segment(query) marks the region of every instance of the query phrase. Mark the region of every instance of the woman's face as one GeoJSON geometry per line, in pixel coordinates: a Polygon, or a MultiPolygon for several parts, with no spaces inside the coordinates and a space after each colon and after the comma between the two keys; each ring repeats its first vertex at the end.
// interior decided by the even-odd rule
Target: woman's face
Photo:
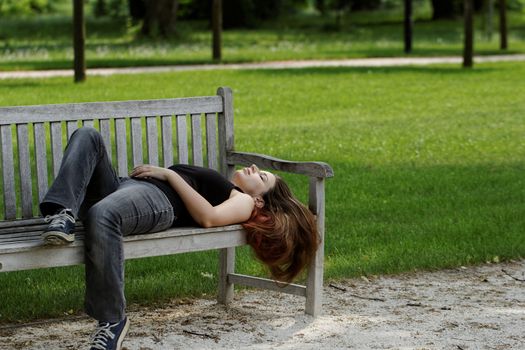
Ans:
{"type": "Polygon", "coordinates": [[[269,172],[265,171],[260,171],[255,164],[250,166],[239,170],[234,173],[233,177],[232,182],[246,193],[252,196],[261,196],[265,193],[275,185],[276,179],[275,175],[269,172]]]}

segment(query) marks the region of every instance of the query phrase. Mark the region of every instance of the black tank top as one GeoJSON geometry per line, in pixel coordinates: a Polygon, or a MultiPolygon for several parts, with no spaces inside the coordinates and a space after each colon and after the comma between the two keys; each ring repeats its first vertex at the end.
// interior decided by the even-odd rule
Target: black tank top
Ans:
{"type": "MultiPolygon", "coordinates": [[[[178,164],[167,168],[177,173],[194,189],[208,201],[213,206],[219,205],[225,201],[230,197],[231,192],[234,188],[242,192],[239,188],[235,186],[218,172],[212,169],[189,165],[178,164]]],[[[147,181],[151,182],[164,192],[172,205],[174,210],[175,217],[172,227],[189,226],[198,226],[189,213],[180,197],[167,181],[162,181],[155,179],[148,179],[147,181]]]]}

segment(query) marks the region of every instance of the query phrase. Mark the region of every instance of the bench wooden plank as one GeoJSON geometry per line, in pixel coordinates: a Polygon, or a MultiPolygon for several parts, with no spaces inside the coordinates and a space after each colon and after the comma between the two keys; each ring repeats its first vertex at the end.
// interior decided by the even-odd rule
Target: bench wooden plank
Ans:
{"type": "Polygon", "coordinates": [[[142,122],[141,118],[132,118],[131,121],[132,153],[133,165],[134,167],[140,165],[144,163],[143,159],[142,144],[142,122]]]}
{"type": "Polygon", "coordinates": [[[124,177],[128,175],[127,145],[127,140],[126,123],[125,119],[115,119],[115,132],[116,148],[117,160],[118,176],[124,177]]]}
{"type": "Polygon", "coordinates": [[[40,122],[55,122],[71,120],[109,118],[140,117],[148,115],[178,115],[194,113],[213,113],[222,112],[223,108],[222,102],[222,98],[218,96],[206,96],[200,97],[169,99],[125,101],[107,102],[97,102],[66,104],[55,104],[28,106],[0,107],[0,125],[7,125],[15,123],[40,122]]]}
{"type": "Polygon", "coordinates": [[[82,125],[86,127],[90,127],[94,128],[95,126],[94,120],[90,120],[92,119],[88,120],[84,120],[82,121],[82,125]]]}
{"type": "Polygon", "coordinates": [[[305,175],[315,177],[320,177],[324,178],[333,177],[333,170],[328,164],[321,162],[305,162],[289,161],[255,153],[241,152],[228,152],[227,158],[228,164],[247,165],[255,164],[259,167],[273,170],[305,175]]]}
{"type": "Polygon", "coordinates": [[[192,146],[192,159],[193,165],[203,166],[202,138],[201,121],[201,114],[192,114],[191,116],[192,146]]]}
{"type": "Polygon", "coordinates": [[[163,159],[163,166],[168,167],[174,164],[173,149],[173,144],[172,116],[161,116],[162,124],[162,137],[163,159]]]}
{"type": "MultiPolygon", "coordinates": [[[[123,239],[125,258],[129,259],[154,256],[158,256],[214,249],[220,249],[226,247],[246,245],[245,233],[237,224],[216,230],[205,229],[173,230],[166,231],[161,234],[151,234],[128,236],[123,239]]],[[[22,244],[15,244],[5,245],[0,252],[0,272],[73,265],[83,263],[83,241],[77,240],[70,245],[50,247],[42,245],[42,241],[34,240],[34,241],[22,244]]]]}
{"type": "Polygon", "coordinates": [[[320,242],[314,258],[311,262],[308,268],[308,275],[306,284],[307,288],[306,299],[306,312],[314,316],[318,315],[321,311],[322,303],[324,263],[324,248],[325,206],[325,187],[324,185],[325,179],[312,177],[309,184],[309,209],[316,215],[318,234],[319,234],[320,242]]]}
{"type": "Polygon", "coordinates": [[[78,129],[78,121],[68,121],[66,122],[67,128],[67,136],[68,142],[74,132],[78,129]]]}
{"type": "Polygon", "coordinates": [[[157,117],[146,117],[146,130],[147,130],[146,134],[147,138],[148,154],[148,164],[159,166],[158,143],[158,138],[157,117]]]}
{"type": "Polygon", "coordinates": [[[2,146],[2,168],[3,182],[4,204],[4,213],[7,220],[16,218],[16,197],[15,184],[14,165],[13,152],[12,131],[10,125],[0,125],[0,131],[2,146]]]}
{"type": "Polygon", "coordinates": [[[207,160],[207,167],[215,170],[218,170],[217,147],[216,113],[207,113],[205,119],[206,117],[206,138],[207,160]]]}
{"type": "Polygon", "coordinates": [[[100,132],[106,148],[109,161],[111,162],[112,160],[112,151],[111,132],[111,128],[110,119],[101,119],[100,121],[99,119],[100,132]]]}
{"type": "Polygon", "coordinates": [[[189,159],[188,150],[187,127],[186,119],[186,115],[176,115],[177,127],[177,138],[178,160],[178,164],[188,164],[188,157],[189,159]]]}
{"type": "Polygon", "coordinates": [[[21,193],[22,217],[27,218],[33,217],[32,188],[31,165],[30,160],[28,126],[27,124],[17,124],[16,128],[17,130],[18,157],[19,165],[19,173],[21,193]]]}
{"type": "Polygon", "coordinates": [[[62,138],[62,122],[50,122],[51,132],[51,140],[53,160],[53,170],[54,178],[56,178],[58,174],[60,167],[63,155],[62,138]]]}
{"type": "Polygon", "coordinates": [[[35,145],[35,155],[36,169],[38,192],[38,199],[40,203],[47,192],[48,188],[48,177],[47,154],[47,150],[45,130],[44,123],[34,123],[33,126],[35,145]]]}
{"type": "Polygon", "coordinates": [[[291,294],[301,296],[306,296],[306,287],[302,285],[294,284],[290,284],[286,285],[277,283],[275,281],[268,279],[250,276],[239,274],[232,273],[227,276],[229,282],[233,284],[238,284],[251,287],[260,288],[291,294]]]}

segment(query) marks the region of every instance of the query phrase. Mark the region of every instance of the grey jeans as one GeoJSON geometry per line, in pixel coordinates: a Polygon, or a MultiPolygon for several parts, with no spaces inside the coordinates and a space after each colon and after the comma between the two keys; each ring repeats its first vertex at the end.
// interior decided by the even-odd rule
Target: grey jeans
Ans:
{"type": "Polygon", "coordinates": [[[40,209],[43,215],[53,214],[56,209],[60,207],[71,209],[76,217],[81,219],[85,227],[85,274],[86,284],[85,305],[86,313],[99,321],[110,322],[120,322],[125,316],[124,275],[124,259],[122,237],[128,235],[161,231],[171,226],[175,217],[173,209],[165,194],[156,186],[148,182],[130,178],[118,178],[110,162],[101,136],[95,128],[83,127],[74,132],[65,150],[59,173],[40,205],[40,209]]]}

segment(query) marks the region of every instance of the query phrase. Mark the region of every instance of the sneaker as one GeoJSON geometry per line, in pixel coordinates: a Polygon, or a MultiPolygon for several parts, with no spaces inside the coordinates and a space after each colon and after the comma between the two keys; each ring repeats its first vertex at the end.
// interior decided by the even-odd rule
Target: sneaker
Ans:
{"type": "Polygon", "coordinates": [[[117,323],[99,322],[99,323],[95,331],[91,337],[90,344],[90,350],[121,350],[122,343],[129,328],[130,321],[127,317],[125,319],[117,323]]]}
{"type": "Polygon", "coordinates": [[[47,244],[56,245],[60,245],[73,242],[75,238],[74,233],[72,232],[75,226],[75,220],[72,213],[70,209],[63,209],[55,215],[49,215],[44,218],[45,222],[50,222],[47,228],[43,231],[42,237],[47,244]]]}

